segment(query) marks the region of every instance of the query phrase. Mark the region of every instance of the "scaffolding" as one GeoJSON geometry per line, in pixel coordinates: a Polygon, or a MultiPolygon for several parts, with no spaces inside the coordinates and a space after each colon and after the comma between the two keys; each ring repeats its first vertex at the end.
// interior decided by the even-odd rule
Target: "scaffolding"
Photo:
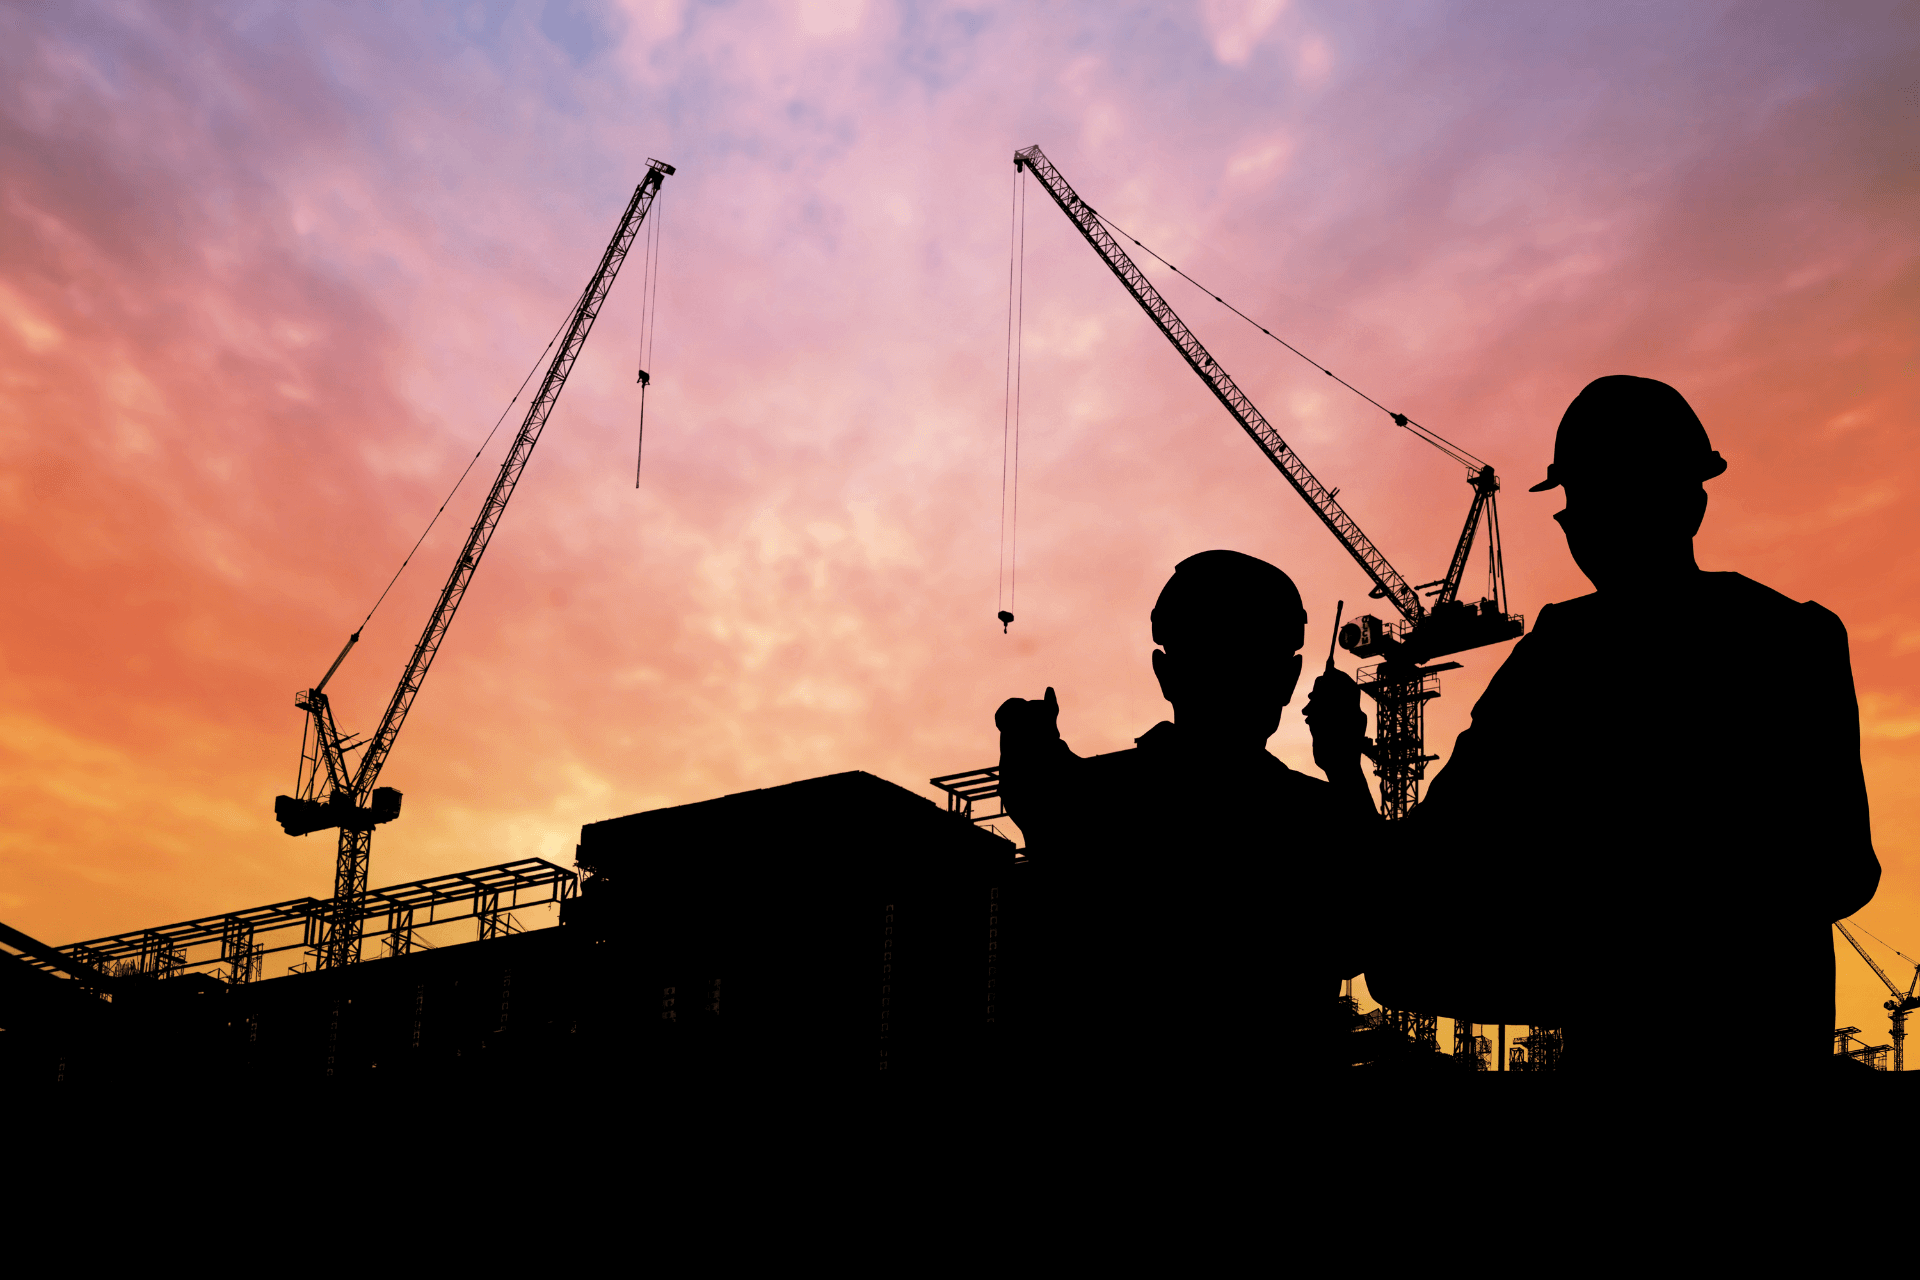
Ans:
{"type": "Polygon", "coordinates": [[[1398,1010],[1383,1008],[1381,1025],[1403,1036],[1410,1042],[1426,1050],[1438,1052],[1437,1017],[1405,1010],[1398,1010]]]}
{"type": "Polygon", "coordinates": [[[1510,1052],[1510,1069],[1518,1071],[1547,1072],[1556,1070],[1564,1050],[1563,1031],[1558,1028],[1534,1026],[1529,1035],[1516,1040],[1510,1052]]]}
{"type": "Polygon", "coordinates": [[[947,794],[947,812],[960,816],[973,823],[984,824],[996,819],[1007,817],[1000,791],[1000,770],[997,765],[931,778],[930,784],[947,794]],[[989,800],[995,801],[993,813],[976,813],[974,806],[989,800]]]}
{"type": "Polygon", "coordinates": [[[1859,1038],[1860,1028],[1851,1026],[1834,1029],[1834,1053],[1836,1057],[1851,1059],[1878,1071],[1887,1071],[1893,1048],[1892,1044],[1870,1045],[1859,1038]]]}
{"type": "MultiPolygon", "coordinates": [[[[288,972],[305,972],[321,958],[327,926],[337,915],[334,902],[307,897],[76,943],[58,949],[63,955],[117,977],[170,978],[197,971],[234,986],[261,980],[268,956],[303,952],[306,958],[286,968],[288,972]]],[[[452,873],[364,892],[356,934],[381,937],[388,955],[406,955],[423,942],[414,932],[427,926],[475,918],[481,940],[523,931],[510,912],[571,899],[577,884],[576,872],[536,857],[476,870],[452,873]]],[[[56,967],[45,959],[26,957],[30,963],[51,973],[56,967]]]]}
{"type": "Polygon", "coordinates": [[[1454,1018],[1453,1055],[1458,1062],[1476,1071],[1489,1071],[1492,1048],[1490,1040],[1484,1036],[1476,1035],[1472,1021],[1462,1018],[1454,1018]]]}
{"type": "Polygon", "coordinates": [[[1427,703],[1441,695],[1440,670],[1459,668],[1456,662],[1420,669],[1406,662],[1387,662],[1359,669],[1358,687],[1372,698],[1376,706],[1375,737],[1368,752],[1380,781],[1381,813],[1390,821],[1399,821],[1419,803],[1421,785],[1427,765],[1440,757],[1424,751],[1424,708],[1427,703]]]}

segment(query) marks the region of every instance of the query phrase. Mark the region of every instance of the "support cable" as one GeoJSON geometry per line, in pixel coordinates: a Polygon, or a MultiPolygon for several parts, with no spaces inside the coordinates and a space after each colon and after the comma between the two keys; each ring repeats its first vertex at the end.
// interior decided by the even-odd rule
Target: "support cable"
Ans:
{"type": "Polygon", "coordinates": [[[577,297],[530,370],[487,434],[420,536],[359,626],[355,628],[353,636],[356,640],[388,594],[467,477],[500,426],[525,390],[535,373],[539,372],[548,354],[579,306],[581,300],[577,297]]]}
{"type": "Polygon", "coordinates": [[[1897,955],[1910,962],[1920,966],[1920,962],[1881,939],[1856,921],[1850,921],[1850,927],[1855,929],[1885,946],[1897,955]]]}
{"type": "Polygon", "coordinates": [[[1025,169],[1015,172],[1010,215],[1009,296],[1003,425],[1003,461],[1001,506],[999,590],[997,619],[1003,622],[1003,635],[1014,619],[1013,610],[1017,596],[1017,529],[1024,316],[1024,249],[1025,169]]]}
{"type": "Polygon", "coordinates": [[[1405,415],[1388,408],[1264,326],[1144,244],[1114,221],[1088,206],[1089,212],[1112,230],[1161,263],[1266,336],[1388,415],[1396,424],[1472,471],[1478,471],[1486,464],[1459,445],[1453,443],[1405,415]]]}

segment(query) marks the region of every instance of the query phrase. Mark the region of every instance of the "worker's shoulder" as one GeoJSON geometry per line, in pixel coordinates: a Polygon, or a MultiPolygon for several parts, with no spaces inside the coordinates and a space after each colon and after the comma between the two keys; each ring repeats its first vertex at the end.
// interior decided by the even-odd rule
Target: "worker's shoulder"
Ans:
{"type": "Polygon", "coordinates": [[[1528,638],[1543,633],[1550,636],[1558,630],[1583,627],[1605,616],[1608,607],[1597,592],[1566,600],[1541,605],[1528,638]]]}
{"type": "MultiPolygon", "coordinates": [[[[1192,774],[1196,761],[1184,750],[1185,744],[1176,724],[1162,721],[1135,740],[1135,747],[1082,758],[1088,780],[1100,787],[1125,787],[1142,786],[1192,774]]],[[[1332,789],[1324,779],[1295,771],[1279,759],[1263,749],[1256,760],[1241,761],[1241,768],[1251,766],[1251,774],[1240,775],[1244,780],[1294,796],[1315,800],[1332,796],[1332,789]]]]}
{"type": "Polygon", "coordinates": [[[1083,767],[1089,775],[1102,779],[1127,775],[1137,770],[1145,769],[1148,765],[1145,755],[1139,747],[1135,746],[1111,752],[1097,754],[1083,758],[1083,767]]]}
{"type": "MultiPolygon", "coordinates": [[[[1702,572],[1696,598],[1711,609],[1737,611],[1752,621],[1765,622],[1770,620],[1818,625],[1839,624],[1837,616],[1817,603],[1799,601],[1736,572],[1702,572]]],[[[1561,630],[1580,628],[1605,620],[1618,605],[1596,591],[1575,598],[1543,606],[1535,620],[1534,633],[1552,634],[1561,630]]]]}
{"type": "Polygon", "coordinates": [[[1272,763],[1269,769],[1269,775],[1277,785],[1319,798],[1329,798],[1332,794],[1331,785],[1323,778],[1295,770],[1267,752],[1272,763]]]}
{"type": "Polygon", "coordinates": [[[1701,573],[1702,593],[1718,601],[1753,610],[1785,612],[1802,608],[1802,602],[1796,601],[1776,590],[1736,572],[1714,571],[1701,573]]]}
{"type": "Polygon", "coordinates": [[[1088,775],[1103,783],[1124,783],[1134,778],[1165,770],[1170,764],[1183,756],[1183,737],[1173,722],[1161,721],[1135,739],[1132,747],[1085,757],[1084,766],[1088,775]]]}
{"type": "Polygon", "coordinates": [[[1816,634],[1844,634],[1844,625],[1832,611],[1813,601],[1797,601],[1778,591],[1736,572],[1710,572],[1702,575],[1705,580],[1703,594],[1722,610],[1739,614],[1748,625],[1773,626],[1796,629],[1816,634]]]}
{"type": "Polygon", "coordinates": [[[1324,778],[1297,771],[1276,760],[1276,768],[1270,774],[1270,797],[1292,813],[1318,815],[1317,820],[1335,820],[1343,808],[1332,785],[1324,778]]]}
{"type": "Polygon", "coordinates": [[[1153,734],[1151,730],[1136,741],[1134,746],[1110,752],[1095,754],[1083,758],[1082,768],[1089,779],[1100,784],[1126,785],[1152,771],[1154,763],[1152,749],[1148,739],[1153,734]]]}

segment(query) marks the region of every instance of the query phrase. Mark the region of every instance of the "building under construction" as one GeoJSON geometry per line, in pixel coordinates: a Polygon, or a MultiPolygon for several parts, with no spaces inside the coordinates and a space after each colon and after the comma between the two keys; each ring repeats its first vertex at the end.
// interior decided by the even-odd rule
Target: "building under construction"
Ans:
{"type": "Polygon", "coordinates": [[[0,971],[4,1075],[16,1088],[143,1089],[154,1084],[285,1088],[585,1080],[740,1069],[772,1077],[836,1078],[943,1067],[977,1050],[996,1017],[999,902],[1017,862],[1013,843],[880,778],[857,771],[589,824],[582,829],[577,870],[534,859],[367,891],[359,923],[367,954],[356,964],[321,967],[336,904],[308,897],[54,948],[9,930],[0,971]],[[555,905],[559,925],[523,931],[515,914],[555,905]]]}
{"type": "MultiPolygon", "coordinates": [[[[153,1087],[325,1091],[696,1079],[739,1074],[776,1082],[997,1070],[1006,1037],[1042,1019],[1060,994],[1022,965],[1022,940],[1048,923],[1022,914],[1025,862],[1012,842],[983,825],[997,790],[990,769],[936,780],[951,800],[943,807],[866,772],[845,773],[592,823],[582,828],[575,869],[532,858],[368,891],[359,912],[364,958],[350,965],[322,965],[337,904],[308,897],[53,947],[10,930],[0,935],[0,1073],[18,1091],[140,1092],[153,1087]],[[558,915],[554,927],[523,928],[537,914],[558,915]]],[[[1483,1035],[1440,1054],[1433,1019],[1378,1009],[1365,1014],[1345,996],[1346,1061],[1399,1070],[1551,1069],[1558,1038],[1542,1028],[1500,1063],[1483,1035]]]]}

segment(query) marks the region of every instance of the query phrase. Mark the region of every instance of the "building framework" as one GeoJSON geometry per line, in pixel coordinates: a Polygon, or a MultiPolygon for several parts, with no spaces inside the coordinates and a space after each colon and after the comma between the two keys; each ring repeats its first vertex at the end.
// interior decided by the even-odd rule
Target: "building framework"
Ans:
{"type": "MultiPolygon", "coordinates": [[[[111,976],[173,977],[197,971],[235,986],[257,981],[269,972],[268,957],[295,951],[306,958],[286,967],[289,974],[319,966],[335,903],[306,897],[127,933],[97,938],[59,948],[62,954],[111,976]]],[[[481,940],[519,931],[511,919],[512,911],[569,900],[576,890],[577,872],[537,858],[527,858],[476,870],[453,873],[366,891],[356,923],[358,935],[380,937],[384,955],[403,955],[426,943],[416,931],[432,925],[475,919],[481,940]]],[[[56,967],[45,959],[26,957],[36,967],[52,973],[56,967]]]]}

